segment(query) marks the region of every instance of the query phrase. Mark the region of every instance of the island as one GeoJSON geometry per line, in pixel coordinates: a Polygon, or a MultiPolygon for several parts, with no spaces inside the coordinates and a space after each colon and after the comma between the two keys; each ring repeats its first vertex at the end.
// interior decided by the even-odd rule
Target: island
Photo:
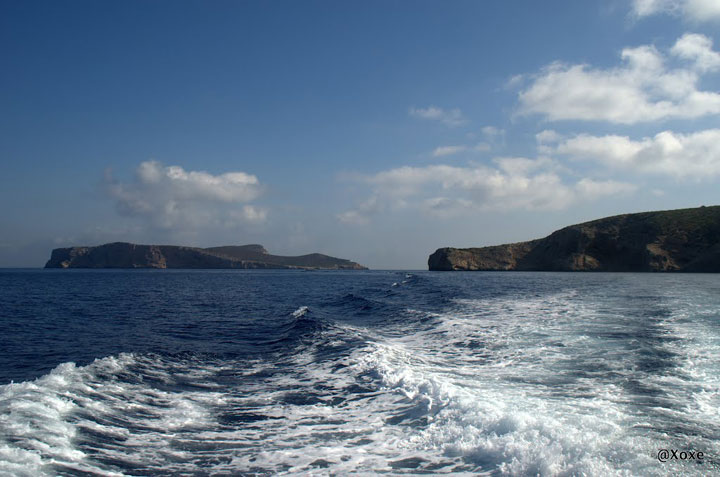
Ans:
{"type": "Polygon", "coordinates": [[[447,271],[463,270],[470,271],[594,271],[617,272],[720,272],[720,205],[695,208],[627,214],[604,218],[566,227],[556,231],[544,238],[523,242],[477,248],[440,248],[428,258],[428,270],[447,271]]]}
{"type": "Polygon", "coordinates": [[[52,251],[50,260],[46,263],[45,268],[136,268],[177,269],[295,269],[366,270],[367,268],[358,263],[317,253],[298,256],[282,256],[272,255],[261,245],[255,244],[239,246],[227,246],[204,248],[168,245],[142,245],[120,242],[96,246],[57,248],[52,251]]]}

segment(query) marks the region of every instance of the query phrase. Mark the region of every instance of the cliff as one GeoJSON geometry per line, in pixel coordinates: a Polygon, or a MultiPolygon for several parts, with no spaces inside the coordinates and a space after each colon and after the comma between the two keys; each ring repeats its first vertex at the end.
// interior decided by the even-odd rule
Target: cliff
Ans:
{"type": "Polygon", "coordinates": [[[224,268],[251,269],[331,269],[362,270],[367,268],[351,261],[320,254],[312,254],[294,257],[270,255],[262,245],[229,246],[208,248],[200,248],[164,245],[141,245],[118,242],[92,247],[75,247],[54,249],[44,268],[138,268],[215,269],[224,268]]]}
{"type": "Polygon", "coordinates": [[[496,271],[505,270],[528,271],[598,271],[621,272],[720,272],[720,206],[694,208],[620,215],[569,226],[554,232],[545,238],[524,242],[478,248],[441,248],[428,257],[429,270],[479,270],[496,271]]]}

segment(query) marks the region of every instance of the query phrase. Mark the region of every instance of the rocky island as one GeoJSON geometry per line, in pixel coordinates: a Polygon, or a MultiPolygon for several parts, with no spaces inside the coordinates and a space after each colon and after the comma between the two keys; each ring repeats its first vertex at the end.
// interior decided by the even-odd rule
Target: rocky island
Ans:
{"type": "Polygon", "coordinates": [[[596,271],[619,272],[720,272],[720,206],[703,207],[695,208],[628,214],[609,217],[566,227],[554,232],[545,238],[524,242],[477,248],[441,248],[428,257],[429,270],[540,271],[596,271]]]}
{"type": "Polygon", "coordinates": [[[367,268],[354,262],[317,253],[299,256],[282,256],[272,255],[261,245],[226,246],[206,248],[166,245],[140,245],[129,243],[118,242],[98,246],[61,248],[53,249],[50,260],[46,263],[45,268],[144,268],[207,269],[317,269],[367,270],[367,268]]]}

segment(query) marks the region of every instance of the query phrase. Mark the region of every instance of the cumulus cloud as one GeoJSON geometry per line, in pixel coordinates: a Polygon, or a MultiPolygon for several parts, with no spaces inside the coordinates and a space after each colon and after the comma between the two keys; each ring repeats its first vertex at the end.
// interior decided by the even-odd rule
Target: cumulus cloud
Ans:
{"type": "Polygon", "coordinates": [[[486,152],[491,150],[492,146],[489,144],[484,142],[480,142],[471,147],[471,151],[476,152],[486,152]]]}
{"type": "Polygon", "coordinates": [[[664,14],[681,15],[689,20],[697,22],[708,21],[715,21],[720,20],[720,3],[716,0],[634,0],[632,4],[632,11],[635,16],[642,17],[659,14],[664,14]]]}
{"type": "Polygon", "coordinates": [[[335,216],[342,223],[352,225],[364,225],[369,223],[369,217],[380,211],[381,207],[377,196],[372,196],[357,206],[357,209],[346,211],[335,216]]]}
{"type": "Polygon", "coordinates": [[[504,145],[505,139],[505,130],[494,126],[486,126],[481,129],[481,133],[485,141],[477,146],[483,145],[485,149],[482,150],[489,150],[500,145],[504,145]]]}
{"type": "Polygon", "coordinates": [[[597,69],[584,64],[574,65],[554,63],[544,68],[533,80],[529,87],[519,93],[519,113],[524,114],[541,114],[551,121],[566,120],[593,120],[627,124],[678,118],[696,118],[713,114],[720,114],[720,93],[698,90],[698,84],[702,74],[719,69],[717,52],[712,50],[712,41],[703,35],[686,34],[677,41],[667,55],[663,55],[653,45],[622,49],[621,57],[623,65],[608,69],[597,69]],[[671,69],[666,65],[669,57],[676,58],[683,62],[684,67],[671,69]]]}
{"type": "Polygon", "coordinates": [[[522,157],[499,157],[494,159],[499,169],[511,175],[528,175],[537,171],[545,170],[546,171],[551,171],[555,173],[565,169],[553,159],[546,157],[542,157],[535,159],[530,159],[522,157]]]}
{"type": "Polygon", "coordinates": [[[435,149],[432,154],[433,157],[441,157],[453,155],[465,152],[487,152],[492,148],[489,144],[481,142],[476,144],[473,146],[466,145],[462,145],[442,146],[435,149]]]}
{"type": "Polygon", "coordinates": [[[460,198],[436,197],[421,200],[420,206],[420,210],[429,215],[444,217],[456,215],[472,209],[474,205],[472,201],[460,198]]]}
{"type": "Polygon", "coordinates": [[[494,126],[486,126],[481,129],[482,134],[486,137],[491,139],[497,137],[497,136],[501,136],[506,132],[502,129],[498,128],[494,126]]]}
{"type": "Polygon", "coordinates": [[[462,113],[460,109],[445,110],[441,108],[433,106],[425,108],[411,108],[409,111],[410,116],[422,119],[438,121],[450,127],[454,127],[462,125],[468,122],[462,113]]]}
{"type": "Polygon", "coordinates": [[[556,152],[578,160],[592,160],[611,167],[642,173],[664,175],[686,179],[712,179],[720,176],[720,129],[710,129],[687,134],[682,134],[669,131],[660,132],[653,137],[646,137],[639,140],[633,140],[626,136],[611,135],[597,136],[582,134],[563,141],[555,147],[556,152]]]}
{"type": "Polygon", "coordinates": [[[712,47],[713,43],[711,39],[703,35],[697,34],[685,34],[678,40],[671,50],[671,53],[681,58],[688,60],[693,61],[695,68],[702,72],[715,71],[720,69],[720,53],[713,51],[712,47]]]}
{"type": "Polygon", "coordinates": [[[267,209],[251,205],[244,205],[242,209],[229,211],[229,218],[228,225],[240,225],[244,223],[260,223],[265,221],[267,217],[267,209]]]}
{"type": "Polygon", "coordinates": [[[558,142],[561,138],[560,134],[553,130],[544,130],[535,135],[538,144],[547,144],[554,143],[558,142]]]}
{"type": "Polygon", "coordinates": [[[203,171],[185,171],[181,166],[164,166],[157,161],[145,161],[140,164],[137,170],[137,175],[141,183],[147,186],[167,188],[176,199],[206,199],[227,202],[246,202],[254,199],[260,194],[259,183],[257,177],[243,172],[230,172],[215,176],[203,171]]]}
{"type": "Polygon", "coordinates": [[[114,179],[108,172],[105,181],[107,193],[115,200],[118,213],[128,216],[142,217],[150,221],[151,225],[162,228],[191,227],[214,225],[234,226],[243,223],[255,223],[265,221],[267,210],[247,203],[257,198],[262,193],[262,188],[256,176],[242,172],[231,172],[215,175],[202,171],[187,171],[179,166],[165,166],[157,161],[144,161],[137,167],[135,181],[128,183],[122,183],[114,179]]]}
{"type": "Polygon", "coordinates": [[[452,155],[457,154],[463,152],[467,150],[467,146],[461,145],[456,145],[452,146],[442,146],[435,149],[432,153],[433,157],[440,157],[452,155]]]}
{"type": "Polygon", "coordinates": [[[537,146],[537,150],[539,154],[550,155],[553,151],[553,146],[559,142],[563,138],[560,134],[553,130],[544,130],[535,135],[537,146]]]}
{"type": "Polygon", "coordinates": [[[368,223],[370,215],[379,211],[413,208],[435,215],[450,215],[469,210],[505,210],[514,209],[537,210],[554,210],[563,209],[579,201],[596,199],[602,196],[629,193],[636,189],[634,185],[612,181],[594,181],[590,179],[583,179],[575,183],[566,184],[553,169],[554,163],[550,159],[500,158],[495,161],[497,167],[434,165],[423,167],[413,167],[407,166],[383,171],[361,179],[373,189],[374,207],[369,213],[367,208],[359,207],[341,214],[340,220],[348,223],[350,218],[355,223],[368,223]]]}
{"type": "Polygon", "coordinates": [[[577,196],[585,200],[593,200],[608,196],[621,195],[625,195],[633,192],[638,188],[634,185],[629,183],[615,181],[611,180],[599,181],[587,178],[583,178],[575,184],[574,188],[577,196]]]}
{"type": "Polygon", "coordinates": [[[656,14],[664,11],[668,11],[672,9],[673,3],[679,4],[679,1],[665,0],[634,0],[632,4],[632,10],[634,14],[641,17],[656,14]]]}

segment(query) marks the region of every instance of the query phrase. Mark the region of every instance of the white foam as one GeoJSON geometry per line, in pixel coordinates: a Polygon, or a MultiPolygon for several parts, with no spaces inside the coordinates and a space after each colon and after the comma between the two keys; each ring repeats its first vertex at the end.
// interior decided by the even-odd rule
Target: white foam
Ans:
{"type": "Polygon", "coordinates": [[[298,318],[303,316],[308,313],[309,309],[307,306],[301,306],[292,313],[292,317],[298,318]]]}
{"type": "MultiPolygon", "coordinates": [[[[54,475],[58,466],[103,475],[122,475],[106,462],[123,462],[129,473],[243,473],[321,475],[422,473],[465,475],[666,475],[671,472],[688,475],[708,473],[706,466],[659,464],[652,454],[660,448],[681,448],[719,455],[717,442],[702,436],[673,441],[657,423],[684,423],[701,433],[703,424],[718,422],[718,370],[715,357],[720,349],[713,327],[718,308],[674,301],[668,308],[680,311],[657,323],[663,350],[674,353],[680,365],[674,374],[643,373],[633,367],[627,340],[609,341],[602,333],[632,334],[632,320],[597,309],[572,290],[546,296],[459,300],[441,314],[412,309],[386,327],[327,326],[307,345],[273,358],[213,363],[124,354],[100,360],[82,368],[67,362],[36,381],[0,387],[0,475],[54,475]],[[622,384],[630,381],[659,390],[673,406],[639,406],[631,388],[622,384]],[[180,382],[192,383],[191,391],[176,385],[180,382]],[[698,326],[684,327],[688,319],[698,326]]],[[[309,311],[304,305],[291,314],[298,319],[309,311]]]]}
{"type": "MultiPolygon", "coordinates": [[[[169,443],[177,433],[213,425],[208,414],[210,406],[222,401],[222,396],[211,392],[167,392],[145,385],[140,378],[134,383],[117,376],[128,371],[130,366],[139,366],[149,372],[148,366],[132,355],[123,354],[117,357],[100,359],[85,367],[76,367],[74,363],[62,363],[49,374],[34,381],[10,384],[0,388],[0,426],[4,430],[0,436],[0,471],[16,475],[55,475],[57,466],[104,475],[123,475],[99,464],[99,460],[112,459],[144,465],[161,464],[171,452],[169,443]],[[94,443],[90,447],[77,442],[88,430],[109,439],[110,444],[94,443]],[[122,444],[112,444],[115,439],[122,444]]],[[[142,378],[146,379],[154,373],[143,373],[142,378]]],[[[156,377],[166,373],[158,370],[156,377]]]]}
{"type": "MultiPolygon", "coordinates": [[[[583,325],[591,329],[598,313],[570,292],[525,301],[512,297],[506,300],[458,300],[458,309],[437,318],[437,326],[404,336],[389,335],[366,360],[367,367],[378,370],[385,386],[436,412],[428,425],[409,438],[420,447],[482,465],[484,469],[514,475],[666,475],[668,465],[662,465],[652,456],[658,449],[670,447],[662,431],[648,432],[648,423],[641,421],[627,391],[613,382],[581,377],[553,382],[552,370],[572,376],[574,357],[583,363],[593,363],[594,337],[582,333],[583,325]],[[477,353],[467,347],[475,340],[482,342],[477,353]],[[528,333],[529,322],[540,331],[528,333]]],[[[624,373],[628,363],[612,362],[623,357],[619,351],[596,360],[608,368],[605,373],[624,373]]],[[[716,394],[706,390],[694,395],[694,402],[709,412],[717,413],[716,394]]],[[[707,468],[689,465],[682,470],[688,474],[702,474],[707,468]]],[[[696,440],[690,449],[717,452],[717,444],[705,442],[706,447],[698,449],[696,440]]],[[[683,422],[682,412],[674,420],[683,422]]]]}
{"type": "MultiPolygon", "coordinates": [[[[75,447],[73,441],[78,429],[69,419],[73,412],[78,409],[78,405],[74,400],[73,387],[84,388],[82,368],[78,368],[72,363],[63,363],[49,374],[33,382],[13,383],[0,387],[0,427],[3,431],[0,435],[0,471],[15,475],[50,475],[54,473],[50,467],[54,464],[62,464],[86,471],[93,471],[92,465],[86,465],[86,455],[75,447]]],[[[104,361],[96,361],[96,368],[105,368],[113,366],[115,358],[104,361]]]]}

